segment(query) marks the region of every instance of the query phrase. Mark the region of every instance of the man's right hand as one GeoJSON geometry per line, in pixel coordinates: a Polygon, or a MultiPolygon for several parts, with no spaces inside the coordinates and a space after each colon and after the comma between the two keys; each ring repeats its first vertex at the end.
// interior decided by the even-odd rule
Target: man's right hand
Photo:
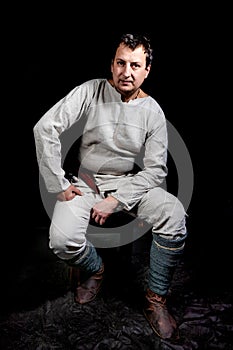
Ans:
{"type": "Polygon", "coordinates": [[[71,200],[77,195],[82,196],[82,193],[78,188],[71,184],[65,191],[61,192],[57,195],[57,199],[60,201],[67,201],[71,200]]]}

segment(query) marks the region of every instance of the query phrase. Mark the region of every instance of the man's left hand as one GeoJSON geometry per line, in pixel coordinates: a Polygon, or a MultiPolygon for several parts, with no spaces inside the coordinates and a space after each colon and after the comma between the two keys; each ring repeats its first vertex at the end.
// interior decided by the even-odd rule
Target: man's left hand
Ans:
{"type": "Polygon", "coordinates": [[[92,217],[95,221],[97,223],[101,225],[103,225],[108,217],[114,212],[117,207],[119,203],[119,201],[115,198],[111,196],[108,196],[108,197],[104,199],[96,204],[95,205],[92,210],[92,217]]]}

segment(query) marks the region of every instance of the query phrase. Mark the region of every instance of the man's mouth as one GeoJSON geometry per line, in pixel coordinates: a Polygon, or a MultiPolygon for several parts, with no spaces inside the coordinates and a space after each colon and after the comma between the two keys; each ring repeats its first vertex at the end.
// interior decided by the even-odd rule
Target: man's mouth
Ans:
{"type": "Polygon", "coordinates": [[[125,81],[121,80],[120,83],[123,84],[128,84],[126,85],[131,84],[133,83],[130,81],[125,81]]]}

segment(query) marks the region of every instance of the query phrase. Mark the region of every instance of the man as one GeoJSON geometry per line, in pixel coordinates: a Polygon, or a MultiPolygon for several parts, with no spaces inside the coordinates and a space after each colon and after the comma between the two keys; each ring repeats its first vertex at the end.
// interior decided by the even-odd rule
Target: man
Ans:
{"type": "Polygon", "coordinates": [[[166,300],[175,267],[184,249],[184,243],[187,235],[184,208],[178,199],[160,186],[167,175],[167,130],[165,117],[160,105],[140,88],[150,72],[153,54],[149,39],[144,36],[129,34],[125,34],[120,39],[115,48],[111,63],[112,79],[93,79],[76,87],[44,114],[34,127],[34,134],[39,168],[49,192],[58,193],[50,228],[50,247],[58,257],[74,268],[86,271],[90,276],[77,287],[75,293],[76,302],[82,304],[92,301],[100,290],[104,272],[104,264],[94,245],[88,240],[86,234],[91,219],[98,225],[103,226],[111,215],[122,208],[129,212],[136,209],[137,216],[151,225],[153,238],[150,253],[149,279],[145,297],[144,314],[155,333],[163,339],[178,338],[178,329],[175,320],[167,310],[166,300]],[[92,188],[81,172],[71,182],[66,178],[64,170],[61,165],[61,145],[60,136],[63,132],[78,122],[82,127],[82,135],[77,156],[77,169],[87,169],[85,176],[90,178],[90,172],[95,182],[96,188],[92,188]],[[143,150],[143,167],[134,173],[134,165],[137,157],[143,150]]]}

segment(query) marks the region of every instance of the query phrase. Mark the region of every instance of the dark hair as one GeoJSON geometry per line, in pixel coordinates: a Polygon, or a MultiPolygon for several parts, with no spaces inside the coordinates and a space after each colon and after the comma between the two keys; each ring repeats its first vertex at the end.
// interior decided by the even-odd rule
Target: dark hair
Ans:
{"type": "Polygon", "coordinates": [[[133,50],[137,47],[142,45],[144,47],[146,55],[146,68],[152,63],[153,57],[153,50],[151,47],[150,39],[147,37],[143,35],[137,34],[123,34],[119,39],[115,41],[115,45],[113,49],[112,60],[115,56],[116,51],[120,44],[125,44],[125,45],[133,50]]]}

